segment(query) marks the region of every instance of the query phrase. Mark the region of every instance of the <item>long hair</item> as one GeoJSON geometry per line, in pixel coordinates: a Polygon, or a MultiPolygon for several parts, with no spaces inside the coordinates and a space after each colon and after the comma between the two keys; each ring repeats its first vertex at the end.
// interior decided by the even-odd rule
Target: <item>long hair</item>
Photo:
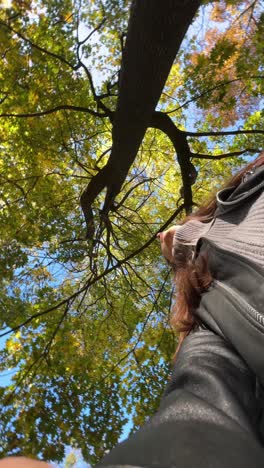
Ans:
{"type": "MultiPolygon", "coordinates": [[[[174,263],[171,265],[174,272],[175,292],[175,305],[173,309],[172,319],[171,321],[173,326],[179,333],[179,339],[176,354],[183,340],[191,331],[196,329],[200,325],[199,318],[194,314],[199,305],[202,293],[206,292],[211,284],[213,279],[208,267],[208,261],[206,255],[200,253],[197,258],[193,258],[192,252],[189,246],[179,242],[175,247],[174,258],[174,263]]],[[[186,217],[181,224],[185,224],[188,220],[196,220],[204,222],[210,222],[213,218],[217,207],[216,194],[213,194],[206,204],[202,206],[194,213],[186,217]]],[[[264,165],[264,150],[256,159],[229,179],[223,188],[234,187],[238,186],[241,182],[245,174],[254,168],[264,165]]]]}

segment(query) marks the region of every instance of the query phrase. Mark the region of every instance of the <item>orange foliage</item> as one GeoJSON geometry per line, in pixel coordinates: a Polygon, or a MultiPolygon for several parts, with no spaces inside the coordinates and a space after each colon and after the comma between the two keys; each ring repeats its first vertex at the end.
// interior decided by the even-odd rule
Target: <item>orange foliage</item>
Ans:
{"type": "Polygon", "coordinates": [[[218,119],[220,117],[222,126],[227,126],[232,124],[240,118],[246,118],[252,110],[253,106],[257,104],[259,97],[252,96],[252,86],[250,90],[248,86],[250,75],[254,75],[254,70],[249,70],[245,65],[243,70],[243,58],[246,52],[249,56],[253,57],[256,52],[253,38],[256,31],[257,25],[254,15],[254,10],[252,1],[236,2],[236,5],[230,5],[225,1],[222,0],[214,5],[210,13],[210,18],[212,25],[206,32],[203,38],[203,47],[202,52],[196,51],[189,57],[194,70],[198,71],[196,81],[203,79],[200,84],[203,88],[205,84],[207,88],[216,88],[211,92],[210,107],[210,114],[218,119]],[[223,83],[222,93],[219,85],[223,83]]]}

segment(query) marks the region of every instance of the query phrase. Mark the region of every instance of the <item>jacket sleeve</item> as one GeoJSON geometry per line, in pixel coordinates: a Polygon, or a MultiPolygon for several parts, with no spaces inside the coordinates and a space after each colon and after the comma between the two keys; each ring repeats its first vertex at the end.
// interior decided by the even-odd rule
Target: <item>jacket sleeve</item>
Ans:
{"type": "Polygon", "coordinates": [[[138,431],[111,451],[97,467],[136,467],[147,466],[187,468],[200,467],[209,468],[247,468],[251,466],[255,468],[264,467],[264,452],[258,429],[260,417],[259,405],[256,396],[256,379],[245,363],[229,344],[221,337],[208,330],[201,329],[186,337],[178,354],[171,378],[164,395],[158,412],[138,431]]]}

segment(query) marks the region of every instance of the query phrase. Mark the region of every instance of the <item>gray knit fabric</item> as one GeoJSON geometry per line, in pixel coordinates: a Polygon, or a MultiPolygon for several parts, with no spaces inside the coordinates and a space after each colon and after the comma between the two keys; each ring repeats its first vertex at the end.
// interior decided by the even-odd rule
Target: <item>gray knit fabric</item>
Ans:
{"type": "Polygon", "coordinates": [[[264,267],[264,192],[262,192],[254,202],[253,204],[251,199],[235,210],[230,211],[216,218],[211,228],[204,237],[214,242],[215,244],[224,249],[238,254],[249,259],[254,262],[264,267]]]}
{"type": "Polygon", "coordinates": [[[172,254],[174,255],[176,243],[183,243],[186,245],[194,246],[195,247],[200,237],[204,237],[211,226],[213,221],[208,223],[203,223],[197,220],[191,220],[184,224],[185,225],[180,225],[176,226],[176,229],[173,240],[172,254]]]}
{"type": "Polygon", "coordinates": [[[216,212],[215,219],[210,223],[204,223],[195,220],[191,220],[181,226],[177,226],[173,242],[173,253],[176,242],[182,242],[195,246],[201,237],[210,240],[223,249],[240,255],[264,267],[264,193],[263,189],[264,183],[264,169],[262,166],[260,177],[262,177],[262,181],[252,188],[243,192],[243,199],[241,202],[241,193],[238,201],[232,194],[232,188],[230,188],[231,196],[224,200],[227,190],[225,189],[221,191],[217,194],[218,208],[216,212]],[[221,202],[221,194],[223,198],[221,202]]]}

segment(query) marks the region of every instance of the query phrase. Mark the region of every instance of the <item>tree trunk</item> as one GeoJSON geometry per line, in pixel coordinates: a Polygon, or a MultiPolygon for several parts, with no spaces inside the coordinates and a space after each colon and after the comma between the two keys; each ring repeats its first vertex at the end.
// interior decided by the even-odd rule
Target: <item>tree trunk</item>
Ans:
{"type": "MultiPolygon", "coordinates": [[[[189,26],[201,3],[201,0],[133,0],[128,28],[128,32],[122,61],[118,102],[113,123],[113,144],[112,151],[105,169],[108,174],[106,186],[107,192],[104,210],[108,211],[120,189],[135,158],[158,101],[176,55],[189,26]]],[[[89,185],[82,197],[82,206],[89,206],[90,212],[91,205],[95,198],[94,191],[89,191],[89,185]]],[[[93,188],[98,183],[98,195],[102,189],[101,176],[99,172],[93,184],[93,188]]]]}

